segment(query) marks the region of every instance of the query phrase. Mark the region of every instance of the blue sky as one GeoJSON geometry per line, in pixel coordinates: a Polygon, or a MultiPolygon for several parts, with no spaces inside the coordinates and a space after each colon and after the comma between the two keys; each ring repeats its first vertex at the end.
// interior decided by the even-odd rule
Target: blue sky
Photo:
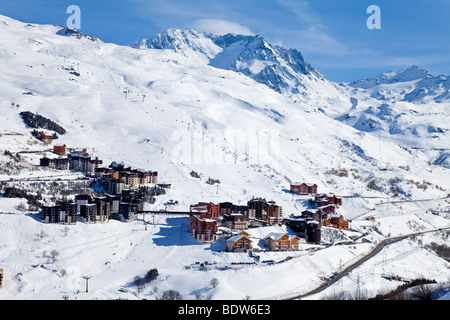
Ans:
{"type": "Polygon", "coordinates": [[[272,43],[299,50],[310,63],[332,81],[348,81],[369,77],[384,72],[410,66],[414,64],[426,69],[435,75],[450,73],[450,0],[444,0],[298,0],[230,0],[226,1],[204,0],[113,0],[105,1],[91,0],[87,1],[65,0],[0,0],[0,13],[23,22],[65,25],[68,17],[66,10],[69,5],[78,5],[81,10],[81,32],[98,37],[104,41],[125,45],[141,39],[150,37],[168,28],[191,28],[218,33],[239,33],[260,34],[272,43]],[[366,12],[369,5],[377,5],[381,10],[381,29],[371,30],[367,28],[366,21],[371,15],[366,12]]]}

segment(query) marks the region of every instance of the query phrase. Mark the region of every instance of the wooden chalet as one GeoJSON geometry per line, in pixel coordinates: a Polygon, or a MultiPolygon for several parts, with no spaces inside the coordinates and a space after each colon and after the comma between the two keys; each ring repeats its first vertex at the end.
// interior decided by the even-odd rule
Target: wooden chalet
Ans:
{"type": "Polygon", "coordinates": [[[62,145],[54,145],[53,147],[53,151],[54,153],[59,155],[61,156],[65,156],[66,154],[66,145],[64,144],[62,145]]]}
{"type": "Polygon", "coordinates": [[[244,231],[240,231],[238,235],[230,237],[227,241],[227,246],[226,250],[229,252],[247,252],[252,250],[252,241],[248,233],[244,231]]]}
{"type": "Polygon", "coordinates": [[[334,214],[335,212],[335,205],[333,204],[327,204],[323,206],[316,208],[327,214],[334,214]]]}
{"type": "Polygon", "coordinates": [[[342,199],[333,194],[318,194],[320,195],[316,195],[314,199],[314,202],[317,207],[320,207],[328,204],[332,204],[338,206],[342,205],[342,199]]]}
{"type": "Polygon", "coordinates": [[[299,249],[299,245],[300,239],[297,235],[292,237],[285,233],[270,233],[264,240],[266,248],[267,246],[270,250],[275,251],[290,251],[297,250],[299,249]]]}
{"type": "Polygon", "coordinates": [[[328,215],[326,225],[329,226],[339,229],[348,229],[349,227],[349,220],[344,220],[344,218],[342,215],[334,214],[332,215],[328,215]]]}
{"type": "Polygon", "coordinates": [[[38,139],[47,144],[49,144],[53,142],[53,136],[47,135],[43,134],[45,133],[40,133],[37,137],[38,139]]]}
{"type": "Polygon", "coordinates": [[[290,192],[298,194],[316,194],[317,192],[317,184],[309,183],[305,183],[295,182],[290,185],[290,192]]]}

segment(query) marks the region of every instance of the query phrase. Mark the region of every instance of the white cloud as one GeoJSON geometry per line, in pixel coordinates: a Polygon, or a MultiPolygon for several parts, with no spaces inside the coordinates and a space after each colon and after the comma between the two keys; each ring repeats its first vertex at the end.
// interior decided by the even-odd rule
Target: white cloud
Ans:
{"type": "Polygon", "coordinates": [[[293,41],[300,44],[302,52],[309,54],[316,54],[338,56],[344,55],[349,53],[349,50],[346,45],[331,35],[327,26],[319,13],[310,6],[309,1],[303,0],[277,0],[277,3],[294,15],[300,25],[299,29],[290,31],[293,37],[293,41]]]}
{"type": "Polygon", "coordinates": [[[312,25],[316,23],[321,20],[319,14],[313,9],[311,7],[308,1],[302,0],[277,0],[276,2],[283,7],[295,15],[299,22],[304,23],[307,25],[312,25]]]}
{"type": "Polygon", "coordinates": [[[193,22],[190,26],[193,29],[200,31],[211,33],[217,35],[222,35],[230,33],[248,35],[252,35],[254,34],[249,28],[238,23],[226,20],[220,19],[201,19],[193,22]]]}
{"type": "Polygon", "coordinates": [[[320,54],[325,54],[329,55],[338,56],[344,55],[349,53],[349,51],[344,44],[335,38],[331,36],[327,33],[327,27],[321,24],[311,25],[308,29],[297,32],[299,38],[297,39],[303,44],[303,50],[311,53],[320,54]]]}

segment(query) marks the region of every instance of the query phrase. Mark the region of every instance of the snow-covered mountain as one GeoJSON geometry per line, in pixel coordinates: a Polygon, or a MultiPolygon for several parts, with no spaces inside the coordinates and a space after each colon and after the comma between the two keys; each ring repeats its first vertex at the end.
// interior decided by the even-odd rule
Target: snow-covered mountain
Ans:
{"type": "Polygon", "coordinates": [[[414,65],[410,67],[395,71],[387,72],[381,74],[367,79],[351,81],[350,86],[358,88],[367,89],[372,88],[381,84],[392,84],[400,82],[406,82],[431,78],[432,76],[429,72],[414,65]]]}
{"type": "MultiPolygon", "coordinates": [[[[405,176],[404,170],[400,169],[387,173],[384,181],[379,173],[375,177],[372,170],[389,166],[426,166],[429,160],[421,153],[412,153],[397,141],[383,140],[351,122],[356,113],[342,119],[345,104],[333,103],[338,100],[350,105],[356,99],[359,103],[349,110],[367,115],[366,105],[379,101],[345,86],[331,83],[305,61],[298,51],[271,46],[262,37],[230,35],[218,37],[197,32],[173,29],[129,47],[104,43],[94,37],[84,36],[78,32],[67,32],[67,27],[26,24],[2,16],[2,41],[0,45],[2,72],[1,76],[2,115],[6,129],[27,131],[18,113],[25,110],[41,114],[56,121],[68,131],[60,140],[67,145],[94,148],[105,161],[125,161],[137,166],[162,172],[160,179],[180,184],[180,191],[189,189],[187,203],[196,199],[209,188],[209,196],[217,197],[217,189],[189,178],[190,170],[202,171],[203,177],[222,180],[223,199],[237,197],[243,200],[242,192],[275,198],[274,191],[283,198],[290,181],[317,181],[322,190],[348,194],[372,192],[367,186],[371,180],[378,180],[381,192],[390,192],[389,176],[393,175],[405,176]],[[269,86],[254,80],[266,70],[283,70],[282,66],[303,76],[294,80],[304,84],[309,97],[306,101],[298,100],[292,95],[278,92],[269,86]],[[355,182],[328,174],[342,168],[365,172],[355,182]],[[341,110],[339,121],[330,117],[323,111],[341,110]],[[323,109],[316,108],[311,103],[323,103],[323,109]],[[257,67],[258,63],[267,64],[264,68],[257,67]],[[238,177],[228,170],[239,172],[238,177]],[[268,183],[255,183],[261,179],[268,183]]],[[[374,105],[376,115],[389,117],[390,106],[374,105]]],[[[419,191],[412,186],[401,186],[401,195],[408,197],[419,191]]],[[[445,126],[434,123],[437,131],[442,130],[443,144],[447,138],[445,126]]],[[[437,177],[433,185],[443,184],[437,177]]],[[[418,179],[435,179],[427,176],[418,179]]]]}
{"type": "Polygon", "coordinates": [[[135,48],[168,49],[172,50],[192,59],[196,59],[207,63],[211,66],[222,69],[235,71],[244,74],[258,82],[266,85],[276,91],[293,97],[293,99],[308,102],[310,106],[322,109],[332,113],[349,105],[348,99],[342,96],[342,89],[336,84],[329,81],[316,69],[308,63],[297,49],[287,49],[271,44],[259,35],[244,35],[228,34],[220,36],[192,30],[169,29],[150,38],[135,42],[131,46],[135,48]]]}
{"type": "MultiPolygon", "coordinates": [[[[0,175],[2,181],[32,177],[42,173],[35,168],[41,152],[49,148],[33,139],[19,115],[20,111],[32,111],[53,120],[67,130],[57,141],[71,147],[85,147],[107,165],[113,161],[122,161],[133,166],[158,172],[159,182],[172,183],[172,188],[152,205],[148,204],[149,209],[162,209],[169,200],[178,200],[177,210],[184,210],[197,201],[245,203],[253,196],[272,200],[283,207],[283,215],[298,214],[308,205],[305,197],[298,197],[289,192],[289,184],[294,181],[315,182],[320,192],[331,192],[347,197],[339,211],[348,219],[355,218],[355,228],[360,231],[366,229],[366,221],[356,221],[367,212],[387,221],[371,237],[384,236],[414,227],[427,228],[445,226],[446,218],[425,213],[430,208],[446,211],[445,202],[407,203],[409,215],[402,220],[391,217],[394,209],[379,204],[379,197],[400,200],[444,198],[450,187],[450,172],[444,167],[430,167],[426,153],[415,153],[404,147],[410,137],[428,144],[429,136],[399,135],[399,141],[392,141],[351,122],[366,113],[371,105],[375,119],[396,117],[397,108],[423,107],[402,100],[393,105],[372,97],[363,89],[330,82],[304,60],[298,51],[272,46],[261,37],[232,35],[217,37],[193,31],[172,30],[131,46],[118,46],[59,26],[27,24],[0,15],[0,163],[7,163],[10,155],[22,151],[23,166],[12,173],[3,171],[0,175]],[[208,178],[220,180],[220,184],[206,184],[208,178]],[[190,175],[195,170],[201,178],[190,175]],[[405,228],[397,228],[398,220],[405,228]]],[[[69,238],[60,240],[60,226],[48,226],[50,237],[44,241],[46,251],[56,244],[63,254],[59,268],[79,263],[82,270],[96,270],[97,282],[106,285],[95,291],[100,298],[122,296],[117,291],[137,273],[155,263],[162,272],[174,276],[160,286],[179,285],[191,299],[202,276],[201,286],[207,286],[203,271],[192,272],[183,268],[184,264],[195,264],[196,259],[219,259],[223,263],[248,261],[248,255],[230,257],[189,241],[184,219],[171,224],[171,217],[164,217],[159,227],[155,224],[150,236],[135,233],[136,225],[124,226],[114,222],[107,225],[77,225],[69,238]],[[75,239],[89,250],[70,243],[70,239],[75,239]]],[[[320,281],[319,274],[331,272],[343,256],[349,262],[371,246],[367,243],[357,249],[340,247],[329,256],[323,251],[313,260],[274,266],[280,273],[275,279],[259,265],[256,272],[237,272],[225,268],[212,271],[214,275],[233,284],[208,294],[212,298],[234,298],[247,286],[255,297],[272,297],[287,291],[313,285],[305,280],[320,281]],[[292,265],[304,276],[291,278],[292,265]],[[282,282],[283,292],[273,292],[282,282]]],[[[4,218],[0,262],[28,279],[52,272],[33,266],[41,264],[41,242],[35,240],[41,224],[27,216],[13,217],[4,218]],[[27,248],[17,250],[23,242],[27,248]]],[[[414,109],[407,114],[424,113],[420,118],[405,117],[442,131],[439,144],[448,141],[443,109],[432,110],[440,116],[414,109]]],[[[19,285],[1,293],[5,296],[37,297],[29,283],[10,276],[6,279],[19,285]]],[[[0,197],[0,211],[11,211],[12,204],[0,197]]],[[[59,295],[40,283],[37,287],[51,297],[59,295]]],[[[442,259],[433,256],[433,265],[446,266],[442,259]]],[[[411,245],[403,243],[402,252],[410,249],[411,245]]],[[[431,277],[441,273],[432,269],[431,277]]]]}
{"type": "MultiPolygon", "coordinates": [[[[375,137],[340,123],[306,104],[273,90],[242,73],[214,67],[207,61],[186,56],[185,49],[202,54],[216,52],[214,59],[218,58],[218,46],[198,33],[188,32],[190,41],[171,43],[177,50],[138,49],[99,42],[87,37],[60,36],[64,27],[28,25],[3,17],[1,50],[2,54],[2,107],[5,111],[1,116],[10,119],[5,125],[11,129],[26,131],[18,112],[27,110],[44,115],[66,128],[67,134],[61,137],[61,142],[71,146],[84,146],[96,149],[105,161],[125,161],[137,166],[161,172],[160,179],[172,182],[186,198],[186,204],[198,200],[200,196],[217,198],[217,188],[189,177],[191,169],[200,172],[206,179],[210,177],[221,181],[221,199],[239,198],[244,201],[250,194],[273,198],[290,196],[284,192],[290,181],[317,181],[323,190],[349,194],[374,191],[366,188],[375,168],[384,167],[386,163],[406,165],[412,161],[411,155],[399,146],[381,141],[375,137]],[[366,173],[358,182],[347,180],[330,183],[332,176],[326,171],[349,166],[366,173]],[[267,145],[256,143],[252,140],[267,141],[267,145]]],[[[415,192],[412,185],[402,191],[406,197],[415,192]]],[[[381,189],[388,191],[391,186],[380,180],[381,189]]],[[[403,175],[405,170],[397,169],[399,175],[403,175]]],[[[316,72],[308,71],[310,76],[316,76],[316,72]]],[[[167,43],[162,37],[158,43],[167,43]]]]}
{"type": "Polygon", "coordinates": [[[348,94],[352,100],[352,107],[335,118],[362,131],[375,135],[386,141],[393,141],[415,153],[419,152],[425,155],[430,163],[448,166],[448,150],[450,143],[448,120],[450,103],[449,96],[450,83],[446,75],[434,76],[427,71],[415,66],[395,71],[389,72],[363,80],[359,80],[346,84],[348,94]]]}
{"type": "Polygon", "coordinates": [[[430,102],[436,102],[438,103],[450,101],[450,81],[448,76],[444,75],[434,76],[425,70],[414,65],[410,67],[395,71],[387,72],[377,76],[362,80],[357,80],[348,84],[355,88],[367,89],[374,98],[381,100],[396,100],[410,102],[417,104],[424,104],[430,102]]]}
{"type": "Polygon", "coordinates": [[[171,49],[184,55],[189,56],[200,53],[208,59],[211,66],[218,68],[240,72],[282,93],[298,93],[301,86],[301,78],[307,76],[325,81],[324,77],[306,61],[297,49],[286,49],[282,47],[272,45],[261,36],[228,34],[219,36],[191,30],[169,29],[151,38],[138,41],[130,46],[137,48],[166,49],[171,49]]]}
{"type": "Polygon", "coordinates": [[[427,71],[415,66],[389,72],[367,79],[338,84],[329,81],[316,69],[307,62],[297,49],[287,49],[271,44],[259,35],[249,36],[230,34],[219,36],[191,30],[170,29],[150,38],[132,44],[133,48],[148,49],[163,49],[172,50],[185,56],[217,68],[239,72],[289,97],[305,110],[318,110],[361,131],[373,134],[378,138],[396,143],[406,148],[423,148],[414,150],[426,155],[430,163],[447,163],[445,150],[437,151],[448,146],[448,127],[444,120],[448,114],[449,93],[450,85],[445,75],[434,77],[427,71]],[[429,104],[433,105],[433,112],[430,112],[429,104]],[[445,117],[435,117],[440,113],[445,117]],[[426,148],[436,150],[423,150],[426,148]]]}

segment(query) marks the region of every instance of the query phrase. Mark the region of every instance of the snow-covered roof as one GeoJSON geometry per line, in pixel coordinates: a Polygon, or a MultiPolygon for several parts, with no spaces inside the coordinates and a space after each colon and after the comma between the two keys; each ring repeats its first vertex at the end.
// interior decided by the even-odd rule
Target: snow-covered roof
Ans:
{"type": "Polygon", "coordinates": [[[237,236],[233,236],[227,239],[227,242],[235,242],[243,238],[246,238],[250,240],[251,241],[246,235],[235,235],[237,236]]]}
{"type": "Polygon", "coordinates": [[[303,182],[294,182],[290,184],[293,185],[300,185],[304,184],[310,187],[318,184],[313,183],[303,182]]]}
{"type": "Polygon", "coordinates": [[[308,219],[305,217],[296,216],[294,217],[286,218],[286,220],[295,221],[304,221],[308,219]]]}
{"type": "Polygon", "coordinates": [[[332,206],[330,207],[335,207],[335,205],[333,204],[328,204],[318,207],[318,209],[322,209],[332,206]]]}
{"type": "Polygon", "coordinates": [[[330,197],[335,197],[335,194],[331,193],[321,193],[323,194],[318,194],[314,197],[317,199],[317,198],[330,197]]]}
{"type": "Polygon", "coordinates": [[[302,212],[302,213],[307,212],[315,213],[320,210],[317,208],[310,208],[308,209],[307,209],[303,211],[302,212]]]}
{"type": "Polygon", "coordinates": [[[265,237],[265,239],[270,238],[274,240],[278,240],[287,233],[278,233],[274,232],[272,233],[271,233],[265,237]]]}

